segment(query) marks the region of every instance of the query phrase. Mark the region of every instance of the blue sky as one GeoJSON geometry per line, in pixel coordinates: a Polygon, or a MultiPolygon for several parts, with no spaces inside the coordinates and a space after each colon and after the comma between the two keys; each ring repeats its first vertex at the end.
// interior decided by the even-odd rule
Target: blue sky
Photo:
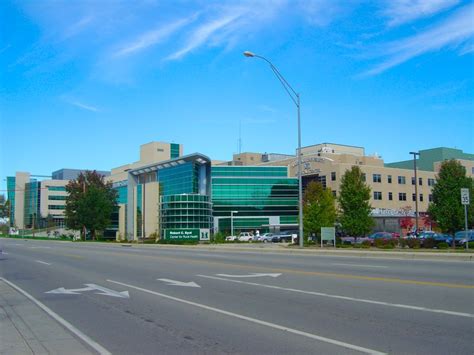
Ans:
{"type": "Polygon", "coordinates": [[[241,52],[250,50],[271,60],[301,96],[302,145],[331,142],[365,147],[368,154],[378,153],[387,162],[410,159],[409,151],[441,146],[454,147],[473,153],[474,4],[470,1],[452,0],[390,0],[368,1],[347,0],[203,1],[92,1],[5,0],[0,3],[0,82],[1,180],[19,170],[45,175],[63,167],[106,170],[138,159],[139,145],[153,140],[183,143],[186,153],[201,152],[215,159],[229,160],[238,149],[239,129],[241,125],[242,151],[294,153],[297,141],[296,109],[265,62],[255,58],[245,58],[241,52]]]}

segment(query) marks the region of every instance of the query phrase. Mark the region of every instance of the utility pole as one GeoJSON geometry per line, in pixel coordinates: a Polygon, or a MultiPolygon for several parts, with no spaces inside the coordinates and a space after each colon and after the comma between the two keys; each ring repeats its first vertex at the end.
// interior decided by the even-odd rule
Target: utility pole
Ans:
{"type": "Polygon", "coordinates": [[[414,170],[415,198],[415,224],[416,232],[414,233],[418,234],[419,225],[418,221],[419,217],[418,206],[418,187],[417,189],[418,183],[417,172],[416,157],[420,155],[419,153],[415,152],[408,153],[413,155],[414,163],[414,170]]]}
{"type": "MultiPolygon", "coordinates": [[[[83,192],[85,198],[86,187],[85,182],[85,174],[83,177],[83,192]]],[[[84,223],[83,225],[83,229],[84,241],[86,241],[86,228],[84,223]]]]}

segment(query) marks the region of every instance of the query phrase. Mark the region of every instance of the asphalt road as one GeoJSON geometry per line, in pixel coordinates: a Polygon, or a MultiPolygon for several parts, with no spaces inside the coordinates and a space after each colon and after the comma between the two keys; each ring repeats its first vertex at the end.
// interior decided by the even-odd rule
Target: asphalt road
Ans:
{"type": "Polygon", "coordinates": [[[254,252],[147,247],[5,239],[0,239],[4,253],[0,257],[0,276],[18,286],[113,354],[202,354],[238,353],[243,354],[343,354],[373,353],[414,354],[474,354],[474,263],[463,261],[391,260],[365,258],[254,252]]]}

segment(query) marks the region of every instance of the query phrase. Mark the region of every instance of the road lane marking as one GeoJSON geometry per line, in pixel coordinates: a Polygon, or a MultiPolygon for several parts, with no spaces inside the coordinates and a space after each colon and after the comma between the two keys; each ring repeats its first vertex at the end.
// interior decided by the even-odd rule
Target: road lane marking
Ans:
{"type": "Polygon", "coordinates": [[[2,252],[1,251],[0,256],[1,254],[8,255],[10,254],[7,252],[2,252]]]}
{"type": "Polygon", "coordinates": [[[371,268],[388,268],[388,266],[370,265],[359,264],[345,263],[331,263],[331,265],[346,266],[364,267],[371,268]]]}
{"type": "Polygon", "coordinates": [[[282,275],[280,274],[282,273],[252,273],[248,275],[239,275],[221,274],[215,274],[218,276],[234,278],[247,278],[264,277],[266,276],[275,278],[282,275]]]}
{"type": "Polygon", "coordinates": [[[45,292],[49,294],[80,294],[80,292],[93,291],[101,291],[95,294],[103,295],[120,298],[130,298],[128,291],[121,291],[121,292],[113,290],[94,284],[85,284],[86,288],[70,289],[66,289],[62,287],[45,292]]]}
{"type": "Polygon", "coordinates": [[[309,333],[295,329],[264,321],[254,318],[212,307],[202,304],[171,296],[136,286],[112,280],[106,280],[109,282],[117,284],[151,294],[168,299],[203,309],[211,311],[229,316],[261,325],[299,335],[316,340],[327,343],[368,354],[385,354],[385,353],[351,344],[325,337],[309,333]]]}
{"type": "Polygon", "coordinates": [[[194,282],[185,282],[174,280],[162,278],[161,279],[157,279],[158,281],[162,281],[167,283],[169,285],[176,286],[191,287],[200,288],[201,286],[194,282]]]}
{"type": "Polygon", "coordinates": [[[39,307],[46,313],[78,337],[84,342],[100,354],[105,355],[111,355],[111,353],[102,346],[93,340],[70,323],[61,317],[56,313],[22,289],[11,282],[0,276],[0,279],[19,292],[39,307]]]}
{"type": "Polygon", "coordinates": [[[51,247],[47,246],[32,246],[28,248],[32,249],[51,249],[51,247]]]}
{"type": "Polygon", "coordinates": [[[47,265],[51,265],[51,263],[49,263],[39,260],[35,260],[35,262],[47,265]]]}
{"type": "Polygon", "coordinates": [[[414,310],[458,316],[472,318],[474,318],[474,314],[444,310],[427,308],[423,307],[400,304],[379,301],[349,297],[318,292],[312,291],[308,291],[302,290],[271,285],[262,284],[251,282],[222,278],[213,276],[201,275],[197,275],[197,276],[210,279],[218,280],[261,287],[280,290],[325,297],[357,302],[400,308],[414,310]]]}

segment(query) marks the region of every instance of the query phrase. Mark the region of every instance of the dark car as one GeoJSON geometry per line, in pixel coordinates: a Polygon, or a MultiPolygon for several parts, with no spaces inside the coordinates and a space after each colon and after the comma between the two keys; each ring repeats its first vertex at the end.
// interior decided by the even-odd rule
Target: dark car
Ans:
{"type": "Polygon", "coordinates": [[[276,243],[279,242],[291,242],[292,240],[292,235],[294,234],[298,234],[293,231],[283,231],[276,234],[272,237],[272,242],[276,243]]]}
{"type": "Polygon", "coordinates": [[[357,238],[356,244],[361,244],[365,241],[369,241],[373,245],[377,239],[388,240],[395,239],[393,238],[398,238],[398,234],[397,233],[383,232],[377,232],[365,237],[357,238]]]}
{"type": "Polygon", "coordinates": [[[448,243],[449,239],[452,238],[450,235],[437,233],[432,231],[426,231],[421,233],[416,237],[420,240],[420,244],[423,246],[425,241],[429,240],[433,240],[435,244],[436,245],[440,243],[448,243]]]}

